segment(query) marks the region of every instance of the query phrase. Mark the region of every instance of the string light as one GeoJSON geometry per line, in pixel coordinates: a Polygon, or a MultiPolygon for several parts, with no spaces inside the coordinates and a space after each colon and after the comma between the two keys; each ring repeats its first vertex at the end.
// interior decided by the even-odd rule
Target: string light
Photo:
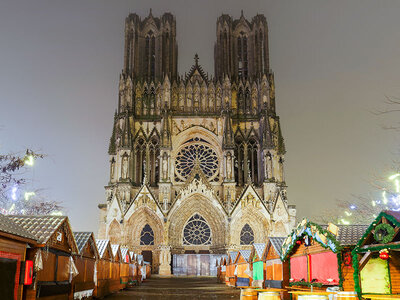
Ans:
{"type": "Polygon", "coordinates": [[[31,197],[35,195],[35,192],[25,192],[24,197],[24,198],[27,202],[31,197]]]}
{"type": "Polygon", "coordinates": [[[17,186],[15,186],[12,188],[11,195],[12,200],[16,201],[17,199],[17,193],[16,195],[17,191],[17,186]]]}
{"type": "Polygon", "coordinates": [[[350,222],[342,218],[341,220],[342,224],[347,225],[351,224],[350,223],[350,222]]]}
{"type": "Polygon", "coordinates": [[[33,155],[27,155],[24,162],[26,162],[24,163],[30,166],[33,166],[34,164],[34,159],[33,155]]]}

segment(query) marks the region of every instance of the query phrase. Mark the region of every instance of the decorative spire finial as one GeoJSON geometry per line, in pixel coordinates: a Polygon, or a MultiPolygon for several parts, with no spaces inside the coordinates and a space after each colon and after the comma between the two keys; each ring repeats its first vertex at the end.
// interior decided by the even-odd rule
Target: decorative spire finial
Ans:
{"type": "Polygon", "coordinates": [[[194,58],[195,60],[195,64],[198,65],[198,63],[199,57],[197,53],[196,53],[194,58]]]}

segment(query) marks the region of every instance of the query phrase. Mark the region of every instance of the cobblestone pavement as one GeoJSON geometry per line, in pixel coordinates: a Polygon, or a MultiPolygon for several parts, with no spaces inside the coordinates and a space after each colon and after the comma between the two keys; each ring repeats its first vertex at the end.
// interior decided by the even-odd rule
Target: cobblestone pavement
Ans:
{"type": "Polygon", "coordinates": [[[225,300],[240,299],[240,290],[226,286],[225,284],[217,283],[215,277],[210,278],[197,277],[189,278],[191,277],[159,278],[152,277],[144,282],[138,287],[129,288],[104,298],[106,300],[125,300],[129,299],[146,300],[179,300],[188,299],[192,300],[196,299],[212,299],[225,300]]]}

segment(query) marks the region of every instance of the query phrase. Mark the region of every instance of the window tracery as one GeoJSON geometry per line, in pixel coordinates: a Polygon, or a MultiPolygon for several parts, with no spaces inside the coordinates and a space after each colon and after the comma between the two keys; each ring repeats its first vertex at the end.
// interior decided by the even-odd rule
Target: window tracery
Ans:
{"type": "Polygon", "coordinates": [[[143,228],[141,232],[140,239],[140,245],[154,245],[154,233],[150,225],[148,224],[146,224],[143,228]]]}
{"type": "Polygon", "coordinates": [[[254,233],[252,229],[249,224],[246,223],[243,227],[240,234],[240,245],[250,245],[254,243],[254,233]]]}
{"type": "Polygon", "coordinates": [[[185,143],[183,148],[181,148],[176,157],[175,164],[176,175],[182,180],[185,180],[189,175],[195,166],[197,164],[207,177],[210,180],[214,179],[218,174],[219,160],[216,152],[210,146],[207,142],[199,138],[195,138],[190,140],[185,143]]]}
{"type": "Polygon", "coordinates": [[[188,221],[184,228],[183,235],[183,245],[211,245],[211,230],[209,226],[204,218],[198,214],[194,214],[188,221]]]}

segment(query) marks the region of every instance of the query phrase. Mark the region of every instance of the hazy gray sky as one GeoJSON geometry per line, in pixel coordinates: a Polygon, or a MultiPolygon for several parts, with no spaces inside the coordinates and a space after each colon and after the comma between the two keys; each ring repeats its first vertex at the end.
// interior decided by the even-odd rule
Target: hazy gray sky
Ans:
{"type": "Polygon", "coordinates": [[[98,211],[97,204],[104,201],[104,187],[108,180],[108,143],[112,128],[113,113],[117,103],[119,73],[123,66],[123,47],[124,19],[131,11],[145,17],[151,7],[156,17],[167,11],[176,15],[179,56],[178,68],[181,74],[189,70],[196,52],[200,55],[200,62],[206,71],[213,73],[213,50],[216,19],[223,12],[239,18],[242,8],[246,17],[251,19],[257,13],[265,14],[269,24],[270,57],[271,67],[275,73],[277,104],[287,148],[286,165],[289,202],[297,205],[299,217],[316,214],[324,208],[332,206],[335,199],[350,199],[352,194],[367,194],[375,191],[367,182],[373,174],[383,172],[398,149],[397,134],[380,129],[385,119],[374,116],[369,111],[383,106],[385,95],[400,96],[400,1],[353,0],[233,1],[70,1],[27,1],[1,0],[0,8],[0,152],[28,147],[48,153],[48,158],[37,163],[31,175],[35,186],[46,188],[46,195],[52,199],[63,202],[75,230],[92,230],[97,234],[98,211]]]}

